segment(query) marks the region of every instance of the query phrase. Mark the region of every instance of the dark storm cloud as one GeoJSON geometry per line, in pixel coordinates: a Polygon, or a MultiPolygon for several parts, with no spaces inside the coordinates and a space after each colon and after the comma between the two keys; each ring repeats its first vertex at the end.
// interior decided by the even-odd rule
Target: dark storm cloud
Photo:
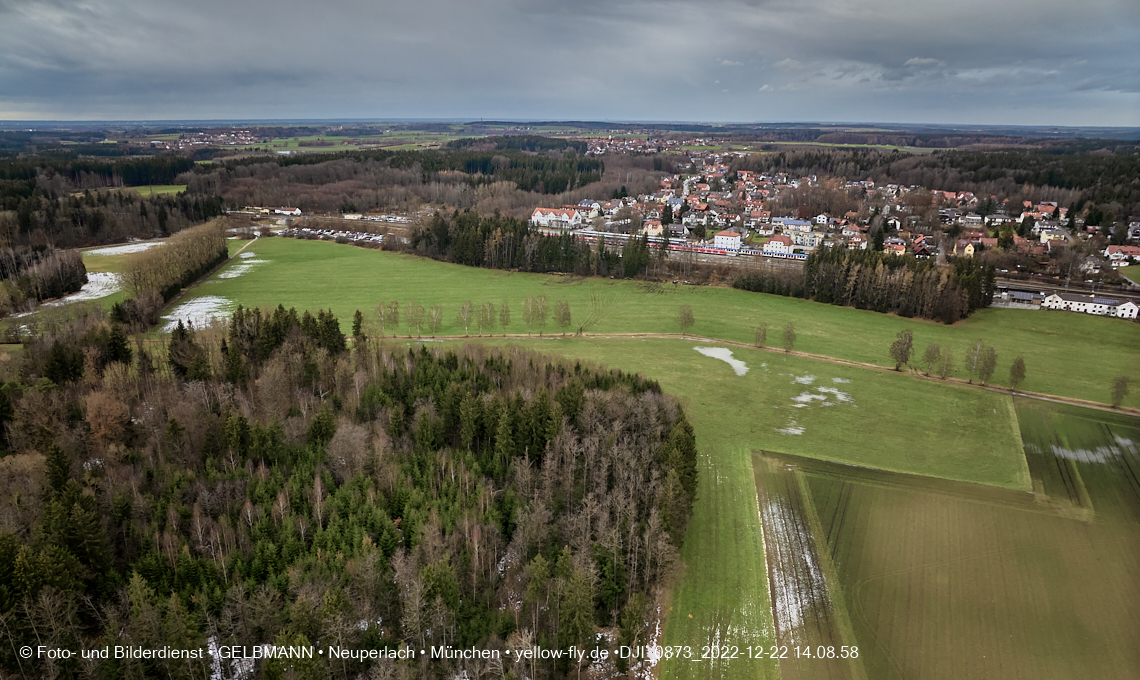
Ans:
{"type": "Polygon", "coordinates": [[[469,117],[730,120],[906,120],[937,122],[1140,125],[1140,11],[1136,2],[1087,0],[1077,9],[1061,0],[1031,0],[907,3],[896,0],[719,0],[703,3],[581,0],[390,1],[338,0],[330,3],[137,0],[0,0],[0,118],[20,118],[469,117]]]}

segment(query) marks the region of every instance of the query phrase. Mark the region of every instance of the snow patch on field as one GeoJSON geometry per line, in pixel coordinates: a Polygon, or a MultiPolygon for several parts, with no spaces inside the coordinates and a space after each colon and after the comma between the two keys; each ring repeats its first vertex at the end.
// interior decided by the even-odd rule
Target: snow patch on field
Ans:
{"type": "Polygon", "coordinates": [[[831,382],[838,384],[844,384],[852,382],[850,381],[852,380],[835,377],[833,377],[831,382]]]}
{"type": "Polygon", "coordinates": [[[817,391],[834,397],[838,402],[845,403],[849,403],[853,404],[853,400],[849,393],[844,392],[836,388],[830,387],[816,387],[817,391]]]}
{"type": "MultiPolygon", "coordinates": [[[[254,269],[258,265],[271,262],[270,260],[260,259],[244,259],[231,265],[219,274],[217,278],[224,279],[232,279],[243,275],[254,269]]],[[[242,253],[241,257],[254,256],[254,253],[242,253]]]]}
{"type": "Polygon", "coordinates": [[[721,360],[729,364],[732,368],[737,376],[744,376],[750,368],[743,362],[734,358],[731,350],[721,347],[707,348],[699,347],[692,348],[705,356],[721,360]]]}
{"type": "Polygon", "coordinates": [[[793,384],[809,385],[813,384],[818,378],[816,376],[808,374],[810,375],[798,376],[793,377],[793,384]]]}
{"type": "Polygon", "coordinates": [[[802,435],[805,431],[803,427],[797,425],[795,421],[791,420],[786,428],[777,429],[776,432],[786,435],[802,435]]]}
{"type": "Polygon", "coordinates": [[[163,333],[168,333],[174,330],[180,320],[186,323],[191,323],[196,328],[201,328],[211,324],[218,320],[222,320],[230,316],[235,305],[231,300],[218,296],[205,296],[193,299],[178,306],[169,315],[162,317],[168,321],[163,328],[163,333]]]}
{"type": "Polygon", "coordinates": [[[765,527],[766,546],[784,553],[783,565],[792,569],[777,568],[769,570],[776,623],[777,627],[786,631],[795,639],[795,632],[810,619],[814,619],[820,604],[826,609],[830,607],[830,596],[824,576],[812,547],[812,538],[795,520],[790,509],[773,500],[766,500],[761,507],[762,522],[765,527]],[[772,539],[776,544],[772,545],[767,538],[772,539]]]}
{"type": "Polygon", "coordinates": [[[257,254],[251,251],[247,251],[240,254],[239,257],[244,259],[249,258],[255,257],[256,255],[257,254]]]}
{"type": "Polygon", "coordinates": [[[85,252],[84,256],[111,256],[135,253],[144,251],[157,246],[165,245],[165,241],[146,241],[90,250],[85,252]]]}
{"type": "Polygon", "coordinates": [[[60,306],[75,302],[99,299],[112,295],[120,289],[120,283],[118,275],[112,273],[98,272],[88,273],[88,282],[77,292],[44,304],[48,306],[60,306]]]}

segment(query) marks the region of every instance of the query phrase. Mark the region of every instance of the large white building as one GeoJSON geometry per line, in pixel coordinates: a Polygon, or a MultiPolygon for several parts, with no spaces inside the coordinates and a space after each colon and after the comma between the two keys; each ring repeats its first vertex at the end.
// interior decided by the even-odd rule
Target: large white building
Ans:
{"type": "Polygon", "coordinates": [[[586,220],[584,212],[574,208],[540,208],[535,209],[532,215],[531,222],[534,226],[553,228],[577,228],[582,226],[586,220]]]}
{"type": "Polygon", "coordinates": [[[792,241],[788,236],[782,235],[776,235],[766,241],[762,251],[764,255],[786,255],[792,253],[792,241]]]}
{"type": "Polygon", "coordinates": [[[1115,299],[1065,293],[1055,293],[1046,297],[1042,304],[1043,308],[1106,316],[1110,316],[1127,319],[1137,319],[1140,307],[1130,301],[1121,302],[1115,299]]]}
{"type": "Polygon", "coordinates": [[[733,231],[725,230],[714,234],[714,248],[736,251],[740,250],[741,239],[740,235],[733,231]]]}

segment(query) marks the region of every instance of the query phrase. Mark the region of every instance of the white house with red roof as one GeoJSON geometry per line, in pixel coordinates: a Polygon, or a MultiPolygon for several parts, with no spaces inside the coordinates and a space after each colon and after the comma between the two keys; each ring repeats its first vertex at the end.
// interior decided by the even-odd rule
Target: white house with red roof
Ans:
{"type": "Polygon", "coordinates": [[[764,255],[786,255],[791,253],[793,244],[791,238],[781,234],[769,238],[765,243],[762,251],[764,255]]]}
{"type": "Polygon", "coordinates": [[[582,212],[573,208],[540,208],[534,210],[531,220],[532,225],[541,227],[554,228],[578,228],[584,224],[585,218],[582,212]]]}
{"type": "Polygon", "coordinates": [[[725,230],[714,234],[714,248],[736,251],[740,250],[741,239],[740,234],[730,230],[725,230]]]}
{"type": "Polygon", "coordinates": [[[1107,257],[1113,267],[1120,267],[1128,265],[1129,258],[1140,259],[1140,247],[1136,246],[1109,245],[1104,252],[1105,257],[1107,257]]]}

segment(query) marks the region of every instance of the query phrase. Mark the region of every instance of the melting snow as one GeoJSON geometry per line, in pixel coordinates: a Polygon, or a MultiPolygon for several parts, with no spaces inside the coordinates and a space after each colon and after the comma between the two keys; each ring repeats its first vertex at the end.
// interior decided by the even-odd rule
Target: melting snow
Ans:
{"type": "Polygon", "coordinates": [[[113,273],[95,272],[88,274],[88,282],[77,292],[45,304],[45,306],[59,306],[75,302],[99,299],[113,294],[119,290],[119,276],[113,273]]]}
{"type": "Polygon", "coordinates": [[[834,396],[837,401],[844,403],[852,403],[853,401],[849,393],[844,392],[836,388],[830,387],[816,387],[817,391],[834,396]]]}
{"type": "Polygon", "coordinates": [[[804,428],[797,425],[793,419],[787,427],[775,430],[779,433],[786,435],[800,435],[804,433],[804,428]]]}
{"type": "Polygon", "coordinates": [[[809,385],[813,384],[817,377],[813,375],[804,375],[804,376],[793,377],[793,383],[798,384],[805,385],[809,385]]]}
{"type": "MultiPolygon", "coordinates": [[[[245,259],[231,265],[219,274],[217,278],[224,279],[229,279],[236,278],[250,271],[257,265],[270,262],[270,260],[258,259],[245,259]]],[[[241,257],[246,257],[247,253],[242,253],[241,257]]],[[[248,253],[251,257],[255,253],[248,253]]]]}
{"type": "Polygon", "coordinates": [[[833,383],[842,384],[849,383],[852,381],[851,380],[835,377],[833,377],[832,380],[833,383]]]}
{"type": "Polygon", "coordinates": [[[165,241],[147,241],[109,247],[86,251],[84,256],[108,256],[128,254],[144,251],[156,246],[164,245],[165,241]]]}
{"type": "Polygon", "coordinates": [[[733,354],[731,350],[721,347],[710,348],[694,347],[694,349],[705,356],[722,360],[730,365],[734,371],[736,375],[741,376],[745,375],[749,369],[745,363],[739,360],[733,358],[733,354]]]}
{"type": "Polygon", "coordinates": [[[163,328],[163,333],[169,333],[176,327],[179,320],[192,323],[195,328],[201,328],[218,319],[223,319],[229,316],[234,306],[233,302],[226,298],[217,296],[206,296],[193,299],[178,306],[169,315],[162,317],[168,321],[163,328]]]}

